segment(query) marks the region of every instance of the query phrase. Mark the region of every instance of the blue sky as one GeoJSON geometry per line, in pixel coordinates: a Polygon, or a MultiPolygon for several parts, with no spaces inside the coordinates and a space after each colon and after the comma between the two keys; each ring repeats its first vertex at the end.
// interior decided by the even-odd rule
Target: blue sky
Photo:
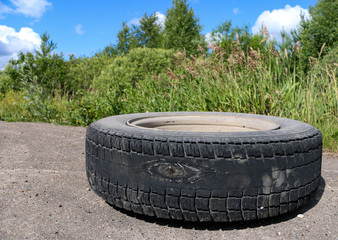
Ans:
{"type": "MultiPolygon", "coordinates": [[[[110,43],[115,44],[117,34],[121,27],[122,20],[133,24],[146,13],[151,14],[155,12],[164,19],[166,12],[171,6],[173,0],[99,0],[93,1],[69,0],[0,0],[0,69],[4,67],[8,60],[13,57],[20,51],[33,51],[40,44],[39,35],[45,32],[49,33],[53,41],[57,43],[57,51],[66,54],[75,54],[75,56],[89,56],[102,49],[110,43]]],[[[283,26],[287,30],[295,27],[299,20],[299,12],[307,13],[309,6],[315,4],[317,0],[295,0],[291,1],[277,0],[262,1],[238,0],[189,0],[189,4],[199,18],[200,23],[203,27],[202,33],[206,34],[210,32],[221,23],[231,19],[234,25],[242,26],[246,24],[254,33],[263,24],[267,25],[269,31],[278,38],[278,33],[283,26]]]]}

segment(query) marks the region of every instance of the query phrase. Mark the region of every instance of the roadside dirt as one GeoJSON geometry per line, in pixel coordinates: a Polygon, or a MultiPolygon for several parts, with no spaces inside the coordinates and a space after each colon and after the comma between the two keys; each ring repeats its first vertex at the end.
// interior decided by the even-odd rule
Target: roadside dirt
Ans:
{"type": "Polygon", "coordinates": [[[338,230],[337,226],[338,216],[338,154],[323,153],[322,176],[319,189],[309,205],[297,212],[268,220],[243,223],[201,224],[167,221],[138,216],[113,208],[107,204],[90,190],[85,173],[85,157],[84,150],[85,128],[62,126],[40,123],[14,123],[0,122],[0,239],[253,239],[338,239],[338,230]]]}

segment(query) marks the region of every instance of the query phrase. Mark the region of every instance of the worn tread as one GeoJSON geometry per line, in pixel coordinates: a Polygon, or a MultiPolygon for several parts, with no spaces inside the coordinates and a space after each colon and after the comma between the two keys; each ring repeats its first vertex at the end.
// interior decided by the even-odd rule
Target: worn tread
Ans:
{"type": "Polygon", "coordinates": [[[222,222],[245,221],[272,217],[287,213],[303,206],[318,187],[321,172],[322,138],[320,131],[310,126],[303,131],[292,136],[285,130],[285,135],[276,136],[269,139],[249,137],[245,139],[241,138],[209,139],[201,140],[192,138],[151,136],[118,131],[105,128],[96,122],[87,127],[86,146],[86,167],[89,184],[94,191],[106,201],[115,206],[139,214],[167,219],[206,222],[204,221],[222,222]],[[232,186],[228,181],[224,187],[216,184],[203,185],[208,176],[227,177],[225,171],[233,169],[239,177],[236,181],[247,187],[232,186]],[[163,172],[162,169],[181,168],[188,172],[197,167],[203,172],[202,176],[193,176],[189,178],[169,177],[170,173],[163,172]],[[256,183],[251,185],[244,179],[248,176],[252,177],[251,181],[256,183]],[[152,179],[145,179],[145,174],[150,174],[152,179]],[[257,169],[262,172],[257,174],[257,169]]]}
{"type": "Polygon", "coordinates": [[[184,195],[184,191],[189,189],[181,189],[180,196],[174,196],[170,195],[170,190],[166,189],[164,193],[159,193],[151,191],[148,193],[141,190],[135,191],[127,186],[123,186],[105,180],[96,173],[87,171],[88,178],[94,191],[106,201],[118,207],[140,214],[151,216],[155,215],[160,218],[191,221],[230,221],[253,220],[259,218],[265,218],[287,213],[301,207],[306,200],[311,196],[318,186],[319,182],[319,177],[315,179],[311,182],[299,188],[293,189],[273,194],[259,194],[255,197],[243,195],[240,197],[231,197],[227,196],[223,197],[197,197],[197,191],[192,191],[195,196],[188,197],[184,195]],[[308,188],[312,190],[306,192],[299,189],[305,189],[308,188]],[[131,197],[132,192],[137,195],[131,197]]]}

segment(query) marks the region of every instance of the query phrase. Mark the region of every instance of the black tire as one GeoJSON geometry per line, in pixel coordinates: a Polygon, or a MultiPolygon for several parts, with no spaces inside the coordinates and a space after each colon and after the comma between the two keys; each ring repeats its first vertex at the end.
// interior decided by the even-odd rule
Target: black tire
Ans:
{"type": "Polygon", "coordinates": [[[252,220],[276,216],[292,211],[302,206],[308,201],[310,196],[317,188],[321,174],[322,136],[319,130],[305,123],[289,119],[251,114],[184,112],[175,112],[171,113],[149,113],[122,115],[105,118],[93,123],[87,128],[86,147],[86,168],[88,180],[93,191],[110,204],[137,213],[160,218],[190,221],[210,221],[219,222],[252,220]],[[189,115],[242,118],[267,121],[279,124],[279,129],[247,132],[197,132],[171,131],[131,126],[128,122],[139,119],[160,116],[187,116],[189,115]]]}

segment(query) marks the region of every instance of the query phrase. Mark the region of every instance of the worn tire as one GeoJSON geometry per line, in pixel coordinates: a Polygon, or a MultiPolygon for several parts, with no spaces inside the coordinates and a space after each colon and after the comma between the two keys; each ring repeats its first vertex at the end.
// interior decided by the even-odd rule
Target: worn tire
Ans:
{"type": "Polygon", "coordinates": [[[280,215],[294,210],[304,205],[317,188],[321,174],[322,142],[321,132],[308,124],[289,119],[251,114],[182,112],[172,113],[149,113],[122,115],[105,118],[92,123],[87,129],[86,144],[86,168],[88,180],[93,191],[110,204],[136,213],[160,218],[190,221],[203,221],[226,222],[260,219],[280,215]],[[278,129],[263,131],[241,132],[199,132],[171,131],[132,126],[127,122],[132,120],[160,116],[186,116],[188,115],[242,118],[269,121],[279,125],[278,129]]]}

